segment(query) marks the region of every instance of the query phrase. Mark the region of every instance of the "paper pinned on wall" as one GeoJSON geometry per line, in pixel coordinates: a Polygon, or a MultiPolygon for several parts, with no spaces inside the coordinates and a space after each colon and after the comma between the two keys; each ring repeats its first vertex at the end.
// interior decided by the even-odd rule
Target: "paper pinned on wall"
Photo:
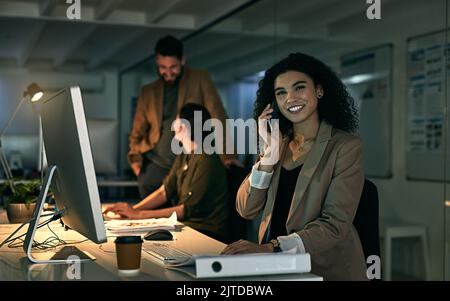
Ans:
{"type": "Polygon", "coordinates": [[[408,85],[408,105],[409,109],[408,120],[408,152],[427,154],[431,152],[442,153],[444,149],[443,136],[445,94],[445,56],[447,52],[444,43],[444,35],[442,32],[411,39],[408,43],[408,67],[407,71],[408,85]]]}

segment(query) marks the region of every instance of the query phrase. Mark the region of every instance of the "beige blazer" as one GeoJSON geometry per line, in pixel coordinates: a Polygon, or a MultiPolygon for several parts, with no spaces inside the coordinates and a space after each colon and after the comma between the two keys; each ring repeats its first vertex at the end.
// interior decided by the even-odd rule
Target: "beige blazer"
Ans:
{"type": "MultiPolygon", "coordinates": [[[[129,145],[128,160],[130,164],[135,163],[142,164],[142,154],[154,148],[160,137],[163,111],[163,106],[164,84],[162,79],[157,80],[144,86],[141,90],[138,101],[134,118],[132,131],[129,137],[129,145]]],[[[179,83],[177,105],[177,113],[185,103],[195,103],[205,106],[212,118],[216,118],[220,120],[225,127],[225,120],[227,116],[218,93],[209,74],[206,70],[193,69],[185,67],[179,83]]],[[[231,159],[235,157],[234,155],[224,155],[220,156],[222,160],[231,159]]],[[[224,150],[226,145],[224,141],[224,150]]]]}
{"type": "MultiPolygon", "coordinates": [[[[361,197],[364,180],[362,149],[361,139],[338,129],[337,130],[322,120],[316,141],[309,152],[298,177],[286,225],[287,234],[296,232],[302,239],[306,252],[310,253],[312,262],[312,272],[321,276],[326,280],[366,280],[366,266],[363,252],[359,237],[353,225],[353,220],[361,197]]],[[[250,186],[249,175],[242,183],[237,194],[236,207],[241,216],[248,219],[254,219],[262,210],[262,217],[258,236],[260,244],[263,240],[271,220],[281,168],[280,160],[275,167],[270,186],[266,189],[258,189],[250,186]]],[[[283,139],[280,152],[282,158],[287,147],[287,139],[283,139]]]]}

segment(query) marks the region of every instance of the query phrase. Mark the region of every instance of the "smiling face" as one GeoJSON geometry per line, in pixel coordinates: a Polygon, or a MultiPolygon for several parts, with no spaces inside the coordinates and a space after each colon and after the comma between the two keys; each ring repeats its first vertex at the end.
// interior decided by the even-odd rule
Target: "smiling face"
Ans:
{"type": "Polygon", "coordinates": [[[156,63],[158,70],[159,75],[163,78],[165,82],[169,83],[173,83],[181,74],[182,68],[185,63],[185,59],[180,59],[175,56],[165,56],[158,54],[156,56],[156,63]]]}
{"type": "Polygon", "coordinates": [[[320,98],[323,94],[323,90],[320,85],[316,85],[310,77],[304,73],[296,71],[288,71],[277,76],[275,80],[274,87],[275,95],[278,106],[282,114],[290,121],[294,123],[302,123],[311,120],[318,120],[318,113],[317,109],[318,95],[320,98]]]}

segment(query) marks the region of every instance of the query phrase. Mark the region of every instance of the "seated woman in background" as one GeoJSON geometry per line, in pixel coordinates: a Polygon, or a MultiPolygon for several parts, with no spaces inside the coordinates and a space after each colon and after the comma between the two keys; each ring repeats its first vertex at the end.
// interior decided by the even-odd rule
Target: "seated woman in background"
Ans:
{"type": "Polygon", "coordinates": [[[353,225],[353,221],[360,199],[364,182],[362,144],[360,138],[351,134],[356,131],[358,120],[353,98],[349,94],[341,81],[329,67],[313,57],[299,53],[290,55],[267,70],[259,85],[254,113],[262,138],[267,132],[267,119],[279,118],[280,140],[275,139],[275,134],[265,140],[266,146],[263,154],[239,189],[236,202],[237,210],[242,217],[254,220],[262,211],[262,217],[259,229],[259,245],[242,239],[226,247],[222,253],[226,254],[287,251],[294,248],[300,253],[308,252],[311,256],[312,272],[321,276],[326,280],[366,280],[366,266],[360,239],[353,225]],[[276,149],[280,159],[271,163],[264,159],[272,155],[276,149]]]}
{"type": "Polygon", "coordinates": [[[106,209],[105,213],[110,211],[119,214],[122,218],[137,219],[169,217],[172,213],[176,212],[178,220],[191,227],[207,235],[219,240],[226,241],[228,237],[228,223],[229,215],[228,186],[225,168],[217,154],[194,154],[195,150],[203,145],[199,145],[212,131],[202,131],[202,141],[196,142],[194,138],[194,124],[194,111],[201,112],[203,122],[211,118],[207,110],[201,105],[189,103],[182,107],[174,124],[175,138],[180,142],[185,151],[176,157],[175,161],[168,175],[158,189],[149,195],[145,199],[133,206],[127,203],[118,203],[106,209]],[[171,202],[172,207],[161,209],[155,209],[167,203],[171,202]],[[189,127],[181,121],[183,119],[189,123],[189,127]]]}

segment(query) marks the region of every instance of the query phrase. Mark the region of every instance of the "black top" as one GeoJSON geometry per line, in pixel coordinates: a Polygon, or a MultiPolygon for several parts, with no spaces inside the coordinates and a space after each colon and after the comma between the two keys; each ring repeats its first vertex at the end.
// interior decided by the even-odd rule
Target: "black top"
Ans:
{"type": "Polygon", "coordinates": [[[287,170],[283,167],[281,167],[280,175],[279,180],[276,197],[273,210],[270,228],[269,240],[277,238],[279,236],[284,236],[288,234],[286,231],[286,223],[290,208],[297,180],[302,167],[301,165],[291,170],[287,170]]]}

